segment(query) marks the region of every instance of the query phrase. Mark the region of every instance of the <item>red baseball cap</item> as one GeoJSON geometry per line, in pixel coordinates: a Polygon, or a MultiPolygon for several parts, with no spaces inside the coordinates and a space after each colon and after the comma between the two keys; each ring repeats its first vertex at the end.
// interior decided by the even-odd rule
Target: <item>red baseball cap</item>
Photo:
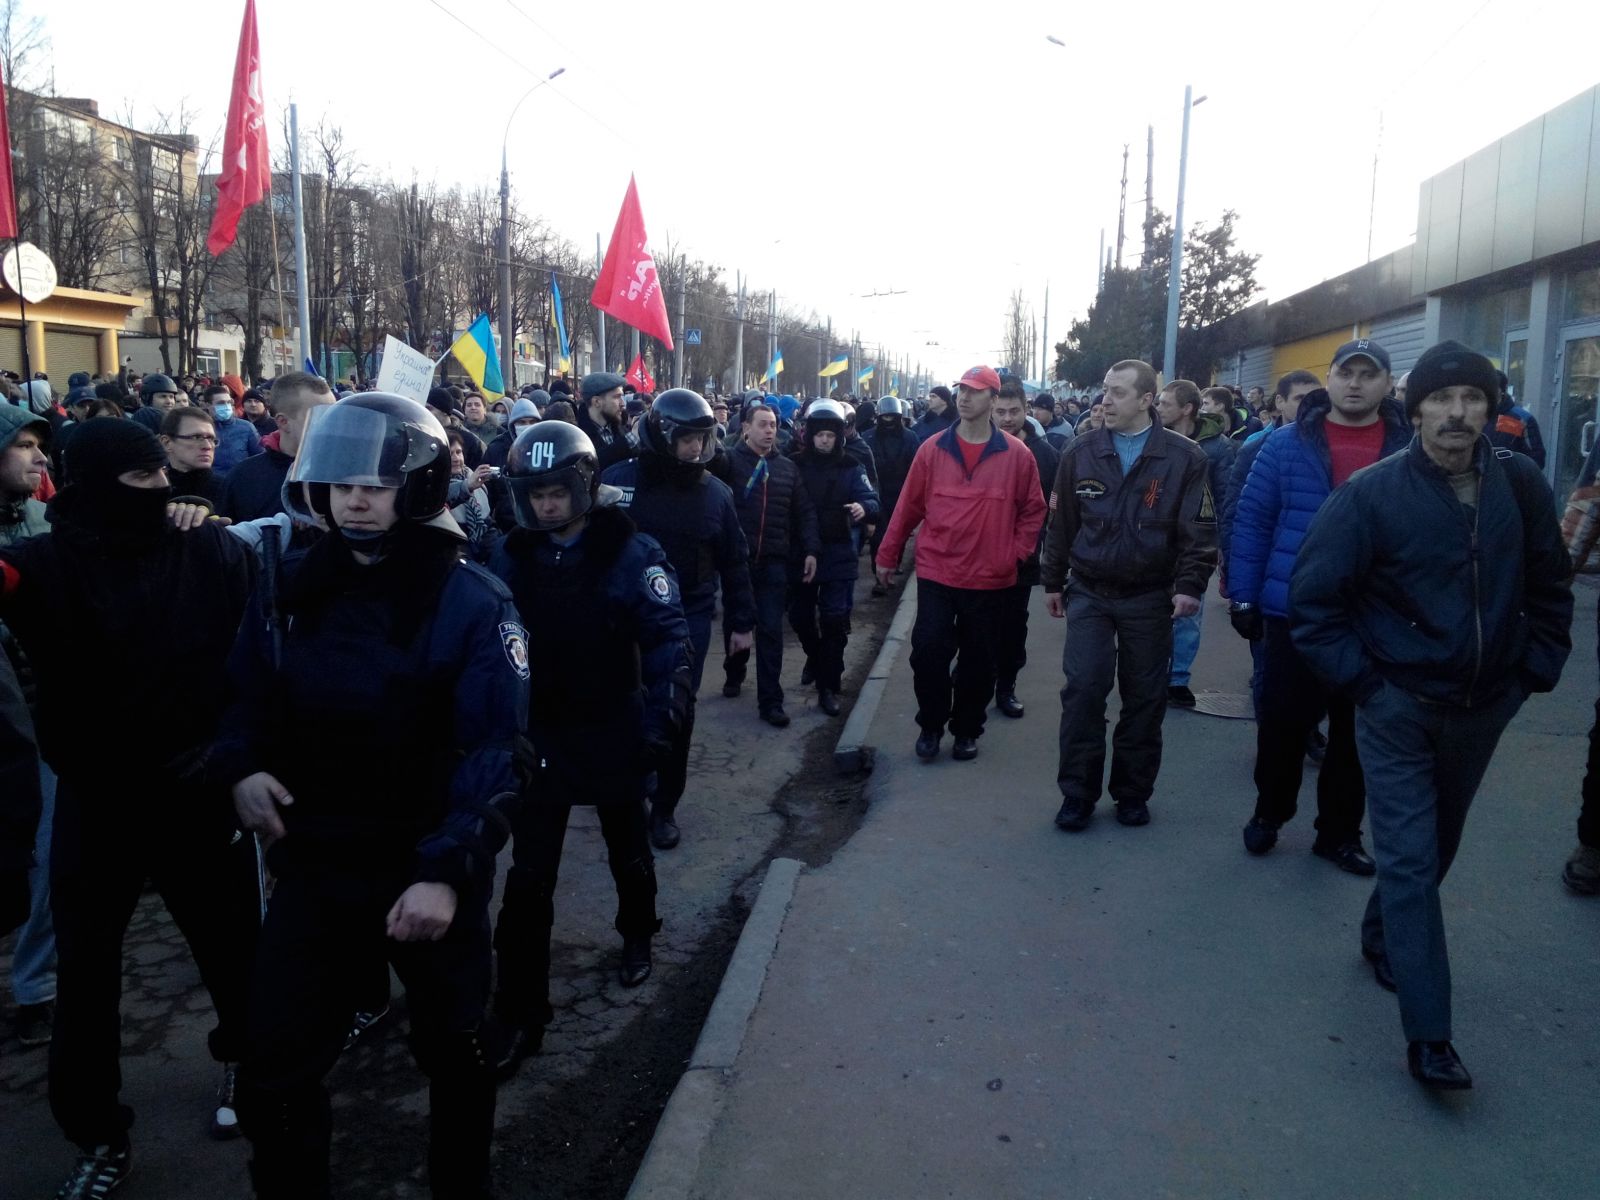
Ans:
{"type": "Polygon", "coordinates": [[[977,390],[988,390],[998,393],[1001,386],[1001,381],[996,371],[985,364],[968,369],[958,382],[958,386],[963,386],[977,390]]]}

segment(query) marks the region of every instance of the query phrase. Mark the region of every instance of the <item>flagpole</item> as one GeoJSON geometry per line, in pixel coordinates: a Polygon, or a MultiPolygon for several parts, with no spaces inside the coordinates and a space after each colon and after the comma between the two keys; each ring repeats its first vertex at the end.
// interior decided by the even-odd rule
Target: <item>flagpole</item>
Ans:
{"type": "Polygon", "coordinates": [[[281,259],[276,227],[275,193],[269,191],[269,221],[279,324],[283,337],[275,338],[274,357],[274,367],[278,366],[277,361],[276,343],[286,339],[288,329],[284,309],[284,301],[281,277],[281,259]]]}
{"type": "MultiPolygon", "coordinates": [[[[606,320],[604,311],[596,305],[595,310],[597,322],[597,330],[599,342],[599,365],[596,370],[602,372],[609,370],[606,341],[606,320]]],[[[597,277],[602,268],[602,261],[601,238],[598,232],[596,238],[596,254],[595,258],[597,277]]]]}
{"type": "Polygon", "coordinates": [[[297,105],[290,103],[291,144],[291,173],[294,219],[295,260],[297,287],[297,317],[299,324],[299,343],[302,366],[311,360],[309,303],[307,292],[307,261],[304,226],[303,199],[297,105]]]}

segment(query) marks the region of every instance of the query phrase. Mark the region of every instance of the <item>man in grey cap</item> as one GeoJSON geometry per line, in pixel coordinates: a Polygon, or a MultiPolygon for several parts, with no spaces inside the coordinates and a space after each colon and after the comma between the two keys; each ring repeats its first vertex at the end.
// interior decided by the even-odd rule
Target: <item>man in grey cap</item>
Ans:
{"type": "Polygon", "coordinates": [[[1355,729],[1377,861],[1377,880],[1361,926],[1361,948],[1380,985],[1397,993],[1411,1074],[1436,1090],[1470,1088],[1471,1079],[1452,1046],[1451,982],[1439,890],[1459,846],[1465,819],[1503,729],[1531,693],[1552,691],[1571,650],[1571,563],[1562,541],[1551,491],[1531,458],[1494,449],[1484,435],[1500,400],[1496,371],[1489,359],[1454,341],[1426,350],[1411,371],[1404,416],[1417,433],[1406,449],[1359,473],[1332,494],[1314,519],[1292,570],[1289,621],[1294,647],[1323,684],[1356,706],[1355,729]]]}
{"type": "Polygon", "coordinates": [[[622,375],[608,372],[585,375],[580,384],[582,403],[577,410],[577,424],[589,437],[597,453],[600,474],[612,465],[634,456],[638,452],[623,423],[623,400],[626,381],[622,375]]]}

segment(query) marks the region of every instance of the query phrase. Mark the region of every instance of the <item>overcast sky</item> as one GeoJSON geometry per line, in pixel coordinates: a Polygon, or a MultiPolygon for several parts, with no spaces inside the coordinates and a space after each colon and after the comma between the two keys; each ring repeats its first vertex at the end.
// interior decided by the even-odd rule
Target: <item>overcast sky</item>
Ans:
{"type": "MultiPolygon", "coordinates": [[[[496,183],[507,116],[527,87],[558,66],[566,73],[523,103],[509,134],[513,186],[559,231],[586,245],[610,231],[630,172],[635,173],[653,245],[674,244],[778,292],[780,301],[949,374],[997,356],[1009,292],[1023,288],[1040,316],[1048,283],[1052,342],[1093,300],[1100,233],[1114,240],[1123,143],[1129,143],[1129,258],[1136,258],[1144,188],[1146,125],[1155,125],[1155,204],[1174,208],[1184,83],[1208,99],[1192,116],[1187,223],[1237,208],[1239,242],[1259,254],[1265,296],[1278,299],[1366,261],[1375,150],[1378,154],[1374,257],[1413,239],[1420,181],[1600,80],[1600,4],[1567,0],[1360,0],[1341,7],[1260,2],[1093,4],[1012,0],[934,7],[866,0],[751,5],[713,0],[545,4],[530,0],[257,0],[268,106],[298,102],[303,128],[325,118],[340,125],[370,172],[471,186],[496,183]]],[[[57,94],[95,96],[106,116],[192,107],[202,144],[219,134],[244,0],[164,0],[155,7],[96,0],[21,0],[23,11],[45,17],[57,94]]]]}

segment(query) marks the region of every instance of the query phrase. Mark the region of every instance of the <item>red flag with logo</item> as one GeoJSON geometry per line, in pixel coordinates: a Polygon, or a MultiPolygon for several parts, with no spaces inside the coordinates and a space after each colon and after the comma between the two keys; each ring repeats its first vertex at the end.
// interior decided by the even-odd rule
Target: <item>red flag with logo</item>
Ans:
{"type": "Polygon", "coordinates": [[[656,387],[654,379],[647,370],[641,353],[635,359],[625,376],[626,380],[634,386],[637,391],[654,393],[656,387]]]}
{"type": "Polygon", "coordinates": [[[673,348],[671,328],[654,260],[647,244],[648,240],[634,179],[630,175],[630,182],[591,299],[598,309],[664,342],[668,350],[673,348]]]}
{"type": "Polygon", "coordinates": [[[0,156],[0,237],[16,239],[20,237],[12,170],[10,133],[5,101],[5,81],[0,71],[0,147],[4,148],[0,156]]]}
{"type": "Polygon", "coordinates": [[[218,195],[206,247],[213,256],[219,255],[233,243],[243,210],[267,196],[271,189],[271,163],[267,137],[254,0],[246,0],[244,15],[225,130],[222,171],[217,182],[218,195]]]}

